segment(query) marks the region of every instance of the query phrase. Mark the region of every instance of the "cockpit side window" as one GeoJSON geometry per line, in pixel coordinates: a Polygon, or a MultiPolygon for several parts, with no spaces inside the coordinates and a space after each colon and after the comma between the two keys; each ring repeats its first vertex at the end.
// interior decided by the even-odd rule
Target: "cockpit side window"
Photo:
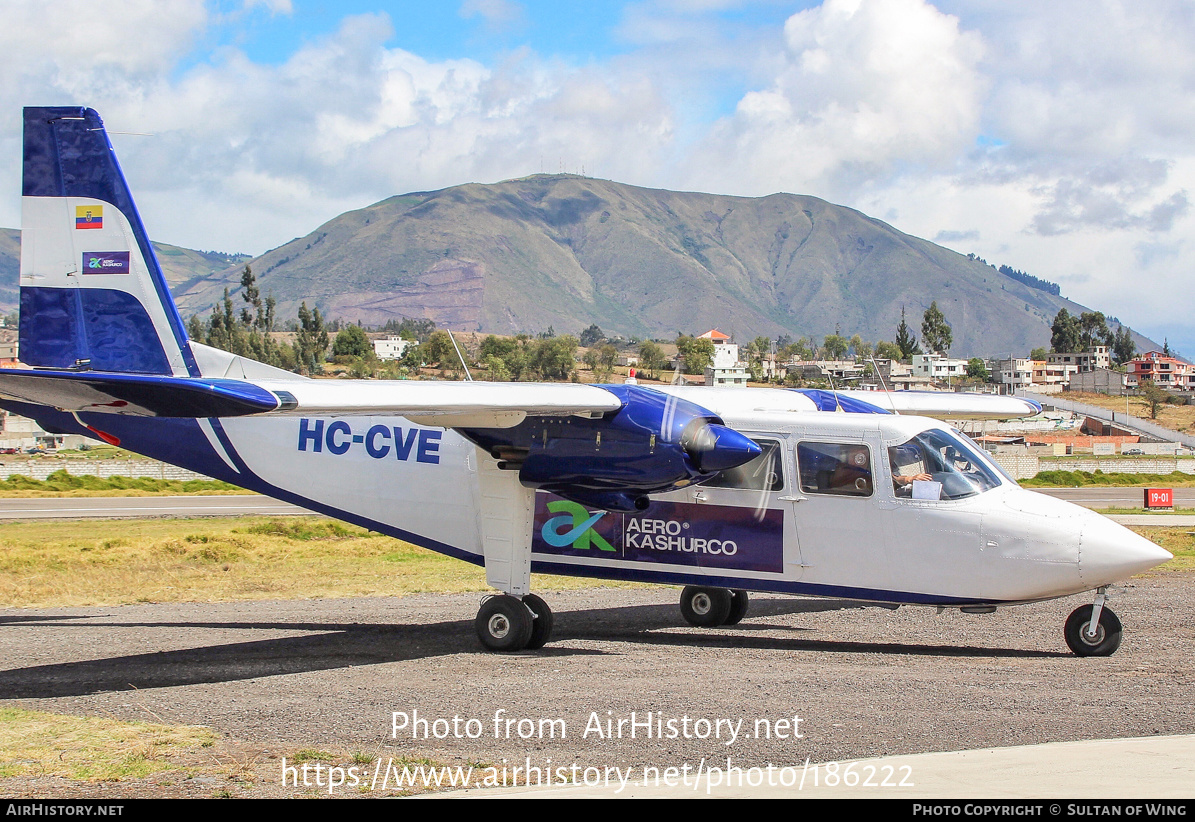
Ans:
{"type": "Polygon", "coordinates": [[[761,454],[746,464],[722,472],[703,485],[709,487],[743,489],[759,491],[782,491],[784,486],[782,463],[782,451],[779,442],[770,440],[753,440],[761,449],[761,454]]]}
{"type": "Polygon", "coordinates": [[[873,492],[872,463],[869,450],[865,445],[853,443],[806,442],[797,444],[797,457],[802,491],[806,493],[869,497],[873,492]]]}
{"type": "Polygon", "coordinates": [[[1001,484],[998,477],[985,462],[961,439],[946,431],[931,429],[915,436],[902,444],[889,448],[888,453],[896,496],[905,498],[955,500],[982,493],[1001,484]]]}

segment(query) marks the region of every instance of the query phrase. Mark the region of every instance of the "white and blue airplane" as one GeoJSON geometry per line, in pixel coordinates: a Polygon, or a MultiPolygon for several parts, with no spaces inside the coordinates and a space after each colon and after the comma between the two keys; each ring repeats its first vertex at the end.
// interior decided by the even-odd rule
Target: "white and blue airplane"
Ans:
{"type": "Polygon", "coordinates": [[[746,615],[749,591],[842,597],[885,604],[934,606],[980,612],[1094,590],[1093,602],[1071,613],[1063,634],[1076,655],[1111,655],[1119,645],[1122,625],[1105,603],[1106,586],[1170,559],[1170,553],[1096,513],[1019,488],[984,451],[938,419],[1016,417],[1041,410],[1021,399],[950,394],[876,393],[606,385],[308,379],[189,340],[98,114],[79,107],[25,108],[19,349],[25,369],[0,369],[0,405],[53,431],[89,435],[482,566],[497,595],[485,597],[475,620],[480,642],[496,652],[542,647],[552,634],[552,611],[530,588],[531,572],[683,585],[682,616],[697,627],[734,624],[746,615]]]}

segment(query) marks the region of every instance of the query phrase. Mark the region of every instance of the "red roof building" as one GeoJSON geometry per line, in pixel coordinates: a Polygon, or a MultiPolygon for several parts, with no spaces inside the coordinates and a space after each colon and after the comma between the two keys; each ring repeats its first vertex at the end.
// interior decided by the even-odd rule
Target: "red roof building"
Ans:
{"type": "Polygon", "coordinates": [[[1149,380],[1160,387],[1172,390],[1195,390],[1195,372],[1191,364],[1165,355],[1159,351],[1151,351],[1130,361],[1127,365],[1127,387],[1136,388],[1142,381],[1149,380]]]}

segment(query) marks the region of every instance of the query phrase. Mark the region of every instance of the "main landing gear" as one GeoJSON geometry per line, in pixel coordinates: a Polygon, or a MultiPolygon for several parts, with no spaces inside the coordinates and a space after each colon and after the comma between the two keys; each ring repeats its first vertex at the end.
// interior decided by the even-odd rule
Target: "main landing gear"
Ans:
{"type": "Polygon", "coordinates": [[[746,616],[750,604],[747,590],[691,586],[687,586],[681,591],[680,608],[683,618],[691,625],[698,627],[714,627],[737,624],[746,616]]]}
{"type": "Polygon", "coordinates": [[[520,598],[506,594],[489,596],[483,601],[475,621],[475,626],[479,639],[487,649],[500,652],[513,652],[523,650],[535,650],[543,647],[549,640],[554,620],[551,610],[543,599],[533,594],[528,594],[520,598]]]}
{"type": "Polygon", "coordinates": [[[1104,605],[1106,589],[1101,587],[1097,591],[1095,604],[1082,606],[1071,613],[1066,621],[1064,632],[1067,644],[1076,656],[1110,656],[1118,649],[1122,636],[1122,625],[1118,617],[1104,605]]]}

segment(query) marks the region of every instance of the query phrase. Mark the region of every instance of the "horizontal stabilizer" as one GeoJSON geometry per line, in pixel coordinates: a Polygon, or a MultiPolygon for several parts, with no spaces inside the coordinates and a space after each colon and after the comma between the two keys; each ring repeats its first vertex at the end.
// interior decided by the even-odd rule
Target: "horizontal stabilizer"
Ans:
{"type": "Polygon", "coordinates": [[[447,427],[511,427],[529,416],[600,415],[621,409],[623,403],[613,393],[594,386],[565,384],[393,381],[354,381],[297,379],[250,382],[242,380],[105,373],[0,369],[0,395],[67,411],[186,418],[213,418],[265,414],[320,416],[400,415],[428,425],[447,427]]]}
{"type": "Polygon", "coordinates": [[[231,380],[88,372],[48,372],[0,368],[0,395],[65,411],[114,413],[127,415],[196,418],[241,416],[273,411],[285,404],[277,395],[249,383],[231,380]]]}

